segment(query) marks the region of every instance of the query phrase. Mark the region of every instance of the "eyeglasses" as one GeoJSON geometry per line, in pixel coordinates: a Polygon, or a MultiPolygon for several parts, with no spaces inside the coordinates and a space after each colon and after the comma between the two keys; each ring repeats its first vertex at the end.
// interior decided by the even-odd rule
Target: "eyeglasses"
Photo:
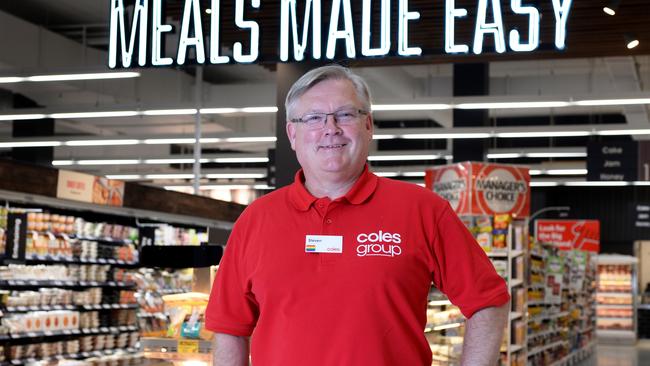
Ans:
{"type": "Polygon", "coordinates": [[[315,112],[306,114],[299,118],[291,119],[291,122],[298,123],[304,123],[307,129],[313,130],[322,129],[326,125],[328,116],[332,115],[334,119],[339,126],[351,125],[357,122],[361,114],[366,116],[369,112],[363,110],[350,108],[351,109],[344,109],[330,113],[323,113],[315,112]]]}

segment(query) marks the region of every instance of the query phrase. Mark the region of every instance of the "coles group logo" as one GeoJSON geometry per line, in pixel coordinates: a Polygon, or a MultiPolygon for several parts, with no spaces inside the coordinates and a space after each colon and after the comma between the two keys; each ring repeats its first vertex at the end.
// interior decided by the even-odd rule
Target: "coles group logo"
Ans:
{"type": "Polygon", "coordinates": [[[359,233],[356,238],[358,246],[357,247],[357,256],[362,257],[373,256],[394,257],[402,254],[402,249],[400,245],[402,241],[401,235],[398,233],[391,233],[380,230],[378,232],[368,233],[359,233]]]}
{"type": "Polygon", "coordinates": [[[481,213],[511,213],[519,215],[527,215],[529,210],[529,200],[528,175],[527,170],[500,166],[488,165],[482,167],[476,175],[474,186],[476,192],[474,202],[481,213]]]}

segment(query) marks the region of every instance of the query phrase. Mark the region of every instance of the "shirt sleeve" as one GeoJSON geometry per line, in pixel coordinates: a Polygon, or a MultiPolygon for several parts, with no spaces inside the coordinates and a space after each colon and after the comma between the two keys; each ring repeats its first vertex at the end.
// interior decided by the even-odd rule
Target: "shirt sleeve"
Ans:
{"type": "Polygon", "coordinates": [[[245,274],[245,244],[241,228],[236,223],[228,242],[213,284],[205,314],[206,322],[206,328],[214,332],[223,333],[238,336],[250,336],[256,324],[259,313],[258,305],[252,292],[250,282],[245,274]]]}
{"type": "Polygon", "coordinates": [[[447,203],[444,209],[438,218],[433,239],[434,264],[433,279],[434,284],[441,292],[445,293],[453,304],[459,307],[465,317],[470,318],[475,312],[484,308],[500,306],[509,301],[510,297],[505,280],[497,274],[496,270],[484,251],[447,203]]]}

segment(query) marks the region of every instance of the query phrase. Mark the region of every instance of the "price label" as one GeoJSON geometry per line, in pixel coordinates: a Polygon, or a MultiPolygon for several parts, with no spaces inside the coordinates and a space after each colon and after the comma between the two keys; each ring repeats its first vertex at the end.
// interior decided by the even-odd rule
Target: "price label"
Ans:
{"type": "Polygon", "coordinates": [[[25,306],[18,306],[17,309],[19,311],[26,311],[29,309],[25,306]]]}
{"type": "Polygon", "coordinates": [[[55,281],[52,283],[56,286],[62,286],[63,284],[63,282],[61,281],[57,281],[59,280],[55,281]]]}
{"type": "Polygon", "coordinates": [[[106,259],[103,258],[99,258],[98,261],[100,264],[104,264],[107,263],[106,259]]]}
{"type": "Polygon", "coordinates": [[[178,343],[178,352],[181,353],[198,353],[199,349],[199,341],[197,340],[179,340],[178,343]]]}
{"type": "Polygon", "coordinates": [[[64,330],[61,332],[65,335],[69,335],[72,334],[72,331],[70,330],[64,330]]]}

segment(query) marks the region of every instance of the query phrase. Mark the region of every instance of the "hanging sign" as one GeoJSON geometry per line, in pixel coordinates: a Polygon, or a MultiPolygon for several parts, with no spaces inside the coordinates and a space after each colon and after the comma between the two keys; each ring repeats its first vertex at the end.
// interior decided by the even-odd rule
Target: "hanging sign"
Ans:
{"type": "Polygon", "coordinates": [[[466,162],[455,164],[430,168],[426,172],[424,185],[449,201],[453,209],[460,215],[483,215],[510,214],[516,217],[525,217],[529,215],[530,207],[530,178],[527,167],[511,165],[466,162]]]}
{"type": "Polygon", "coordinates": [[[71,171],[59,170],[57,189],[57,198],[61,198],[66,199],[103,205],[116,206],[122,206],[125,186],[124,182],[71,171]]]}
{"type": "MultiPolygon", "coordinates": [[[[494,43],[496,53],[504,53],[508,48],[514,52],[531,52],[539,48],[542,13],[540,5],[525,4],[520,0],[512,0],[508,3],[494,0],[477,0],[476,5],[468,8],[461,7],[453,0],[444,0],[444,22],[439,31],[444,33],[444,44],[415,45],[409,42],[409,31],[416,23],[427,21],[441,23],[436,19],[421,19],[421,12],[405,0],[393,0],[397,5],[393,7],[390,0],[365,0],[357,2],[350,0],[332,0],[327,2],[328,9],[321,0],[280,0],[280,6],[264,4],[259,0],[234,0],[234,25],[241,37],[240,41],[226,43],[221,41],[221,0],[183,0],[179,31],[174,32],[173,25],[168,23],[164,13],[168,0],[137,0],[133,6],[125,8],[125,0],[111,0],[109,27],[109,68],[125,68],[149,65],[156,66],[183,65],[192,53],[194,62],[199,64],[252,63],[259,60],[261,34],[265,32],[278,32],[278,29],[262,29],[259,23],[245,17],[245,12],[262,12],[279,20],[278,59],[284,62],[303,61],[307,53],[314,60],[343,58],[337,52],[344,51],[347,58],[388,56],[392,49],[399,56],[422,56],[422,47],[429,49],[442,49],[449,54],[481,54],[486,39],[494,43]],[[455,38],[456,30],[471,24],[474,28],[471,43],[462,43],[455,38]],[[522,21],[523,27],[507,29],[503,19],[504,13],[522,21]],[[352,5],[361,7],[355,13],[361,13],[361,21],[354,21],[352,5]],[[202,16],[208,9],[210,15],[206,25],[202,16]],[[222,48],[232,49],[232,55],[222,54],[222,48]],[[169,52],[165,52],[165,44],[176,46],[169,52]],[[470,19],[468,9],[475,11],[470,19]]],[[[565,49],[567,22],[573,0],[549,0],[551,7],[544,7],[554,27],[554,43],[557,49],[565,49]]]]}
{"type": "Polygon", "coordinates": [[[541,242],[552,243],[561,249],[566,250],[575,249],[589,251],[598,253],[600,249],[600,225],[598,220],[548,220],[543,219],[535,221],[535,236],[537,240],[541,242]]]}

